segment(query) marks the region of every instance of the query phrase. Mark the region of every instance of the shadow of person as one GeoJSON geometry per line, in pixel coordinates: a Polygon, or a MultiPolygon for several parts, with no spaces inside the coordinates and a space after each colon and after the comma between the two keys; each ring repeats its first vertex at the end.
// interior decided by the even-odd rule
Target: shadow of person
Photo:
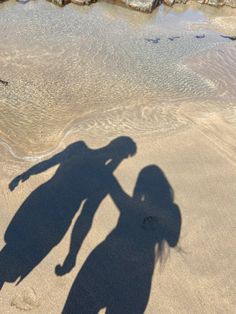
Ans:
{"type": "Polygon", "coordinates": [[[41,185],[30,194],[20,207],[10,223],[5,233],[4,239],[6,243],[0,253],[0,289],[5,282],[14,282],[20,278],[18,283],[24,279],[61,240],[68,229],[75,214],[80,207],[82,201],[86,199],[93,208],[90,211],[89,219],[93,219],[91,212],[95,213],[98,205],[106,195],[109,189],[103,177],[103,173],[106,168],[106,176],[109,177],[123,159],[128,157],[136,153],[136,145],[130,137],[119,137],[111,141],[107,146],[97,149],[91,149],[82,141],[77,142],[70,145],[63,151],[49,159],[39,163],[14,179],[9,185],[11,192],[17,187],[19,183],[29,179],[30,176],[38,174],[56,165],[59,165],[54,175],[45,183],[41,185]]]}
{"type": "Polygon", "coordinates": [[[161,169],[154,165],[151,165],[144,168],[140,173],[134,190],[133,197],[131,197],[125,193],[114,176],[109,176],[110,195],[120,212],[119,220],[116,226],[103,242],[97,246],[89,256],[85,262],[76,278],[70,291],[62,313],[65,314],[97,314],[102,309],[106,308],[106,313],[119,314],[144,314],[147,305],[150,293],[152,277],[157,260],[164,262],[165,246],[174,248],[177,244],[180,236],[181,222],[181,216],[179,208],[173,201],[173,191],[161,169]]]}

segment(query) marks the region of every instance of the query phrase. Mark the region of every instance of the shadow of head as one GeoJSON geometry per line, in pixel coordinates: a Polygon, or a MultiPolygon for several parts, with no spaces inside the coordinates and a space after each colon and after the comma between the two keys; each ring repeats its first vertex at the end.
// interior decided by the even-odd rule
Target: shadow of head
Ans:
{"type": "MultiPolygon", "coordinates": [[[[137,148],[136,144],[130,137],[126,136],[121,136],[114,139],[107,145],[100,149],[103,155],[107,157],[107,161],[111,159],[124,159],[132,156],[136,154],[137,148]]],[[[84,141],[79,141],[69,145],[66,149],[66,154],[69,155],[74,156],[78,154],[81,156],[84,153],[82,152],[87,153],[88,148],[84,141]]]]}
{"type": "Polygon", "coordinates": [[[142,201],[146,203],[155,204],[156,207],[166,207],[173,203],[174,198],[174,194],[173,190],[164,173],[158,166],[154,165],[149,165],[142,169],[139,175],[134,192],[134,197],[138,200],[142,201]]]}
{"type": "Polygon", "coordinates": [[[124,136],[120,136],[113,140],[108,144],[107,149],[110,151],[111,155],[118,156],[119,156],[122,158],[127,158],[132,156],[136,154],[137,148],[136,144],[130,137],[124,136]]]}
{"type": "Polygon", "coordinates": [[[163,253],[163,245],[165,240],[171,248],[177,245],[180,236],[181,222],[181,215],[179,207],[174,202],[174,192],[163,171],[157,165],[149,165],[140,171],[134,191],[134,199],[135,199],[143,204],[143,208],[145,212],[145,217],[143,221],[143,227],[146,229],[156,230],[159,238],[159,245],[158,252],[160,258],[163,253]]]}
{"type": "Polygon", "coordinates": [[[130,137],[126,136],[121,136],[114,139],[109,143],[105,146],[98,149],[91,150],[83,141],[79,141],[68,145],[64,152],[67,157],[71,157],[76,158],[80,155],[80,159],[85,159],[88,161],[92,156],[92,158],[96,157],[97,161],[99,161],[101,157],[107,165],[112,161],[120,162],[122,160],[132,156],[136,154],[137,150],[136,144],[130,137]],[[95,155],[88,154],[88,152],[91,152],[94,151],[95,155]]]}

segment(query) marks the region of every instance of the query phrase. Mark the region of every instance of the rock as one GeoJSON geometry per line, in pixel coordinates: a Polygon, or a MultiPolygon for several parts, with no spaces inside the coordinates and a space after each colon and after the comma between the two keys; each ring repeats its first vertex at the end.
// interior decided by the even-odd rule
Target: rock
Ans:
{"type": "Polygon", "coordinates": [[[131,8],[144,12],[150,13],[156,7],[157,7],[160,2],[160,0],[121,0],[124,4],[131,8]]]}
{"type": "Polygon", "coordinates": [[[190,0],[176,0],[173,2],[177,3],[181,3],[185,4],[190,0]]]}
{"type": "MultiPolygon", "coordinates": [[[[149,13],[156,7],[157,7],[161,0],[121,0],[125,5],[136,10],[149,13]]],[[[98,0],[47,0],[61,7],[71,2],[78,5],[88,5],[97,1],[98,0]]],[[[168,1],[173,1],[174,4],[174,0],[170,0],[168,1]]]]}
{"type": "Polygon", "coordinates": [[[163,1],[166,5],[171,6],[175,3],[175,0],[163,0],[163,1]]]}
{"type": "Polygon", "coordinates": [[[71,0],[72,3],[79,5],[90,5],[92,3],[96,2],[96,0],[71,0]]]}
{"type": "MultiPolygon", "coordinates": [[[[181,3],[185,4],[190,0],[121,0],[122,3],[131,8],[137,10],[148,13],[152,12],[154,8],[156,8],[159,4],[163,3],[171,7],[172,6],[176,3],[181,3]]],[[[224,5],[230,6],[231,7],[236,8],[236,0],[194,0],[202,4],[207,4],[216,7],[220,7],[224,5]]],[[[61,7],[71,2],[78,5],[88,5],[97,1],[98,0],[47,0],[61,7]]],[[[0,2],[2,1],[4,0],[0,0],[0,2]]]]}
{"type": "Polygon", "coordinates": [[[228,6],[235,8],[236,8],[236,0],[225,0],[225,4],[228,6]]]}
{"type": "Polygon", "coordinates": [[[67,4],[71,2],[70,0],[48,0],[48,1],[53,3],[54,4],[59,6],[62,7],[67,4]]]}
{"type": "Polygon", "coordinates": [[[208,0],[207,4],[209,4],[209,5],[217,7],[222,6],[225,4],[225,0],[208,0]]]}

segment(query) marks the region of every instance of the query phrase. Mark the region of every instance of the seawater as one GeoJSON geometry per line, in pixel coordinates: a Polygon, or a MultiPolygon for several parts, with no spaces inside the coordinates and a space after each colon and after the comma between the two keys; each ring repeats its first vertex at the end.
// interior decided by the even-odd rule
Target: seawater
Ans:
{"type": "MultiPolygon", "coordinates": [[[[196,65],[194,59],[205,55],[205,51],[215,51],[220,57],[221,49],[234,46],[217,32],[207,27],[209,18],[217,14],[214,8],[207,8],[205,12],[192,8],[180,6],[173,10],[162,6],[149,15],[134,11],[109,3],[97,3],[88,7],[79,7],[72,4],[59,8],[46,1],[32,1],[25,4],[9,1],[0,4],[0,79],[8,81],[8,86],[0,85],[0,150],[6,150],[14,156],[22,159],[40,155],[55,147],[67,133],[78,132],[78,138],[86,133],[96,136],[112,137],[121,134],[147,134],[151,132],[164,133],[170,130],[182,127],[186,122],[178,118],[176,113],[181,105],[188,102],[205,103],[212,102],[227,111],[236,103],[231,91],[225,94],[218,90],[216,81],[198,73],[197,69],[186,64],[196,65]],[[203,25],[200,29],[190,27],[197,23],[203,25]],[[205,38],[195,38],[204,33],[205,38]]],[[[229,59],[235,54],[231,53],[229,59]]]]}

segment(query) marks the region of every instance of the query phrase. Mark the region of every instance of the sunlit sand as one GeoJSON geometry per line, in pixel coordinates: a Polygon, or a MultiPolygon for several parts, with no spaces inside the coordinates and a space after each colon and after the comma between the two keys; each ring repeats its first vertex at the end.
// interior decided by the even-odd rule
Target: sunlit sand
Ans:
{"type": "Polygon", "coordinates": [[[21,310],[36,313],[105,313],[106,309],[115,313],[234,313],[235,239],[234,211],[236,203],[236,42],[220,35],[235,35],[235,14],[228,10],[217,11],[210,7],[200,9],[200,6],[177,6],[173,9],[161,7],[149,15],[129,10],[111,3],[97,3],[89,7],[79,7],[71,4],[61,9],[45,1],[31,2],[24,5],[9,1],[0,4],[0,79],[8,84],[0,83],[0,246],[0,303],[1,313],[17,313],[21,310]],[[85,229],[81,240],[73,248],[70,263],[64,262],[69,251],[71,237],[77,221],[84,221],[85,229]],[[119,146],[109,146],[120,136],[129,137],[119,146]],[[92,205],[90,214],[83,210],[91,200],[92,205]],[[153,201],[158,209],[154,212],[153,201]],[[156,238],[152,242],[152,231],[156,238]]]}

